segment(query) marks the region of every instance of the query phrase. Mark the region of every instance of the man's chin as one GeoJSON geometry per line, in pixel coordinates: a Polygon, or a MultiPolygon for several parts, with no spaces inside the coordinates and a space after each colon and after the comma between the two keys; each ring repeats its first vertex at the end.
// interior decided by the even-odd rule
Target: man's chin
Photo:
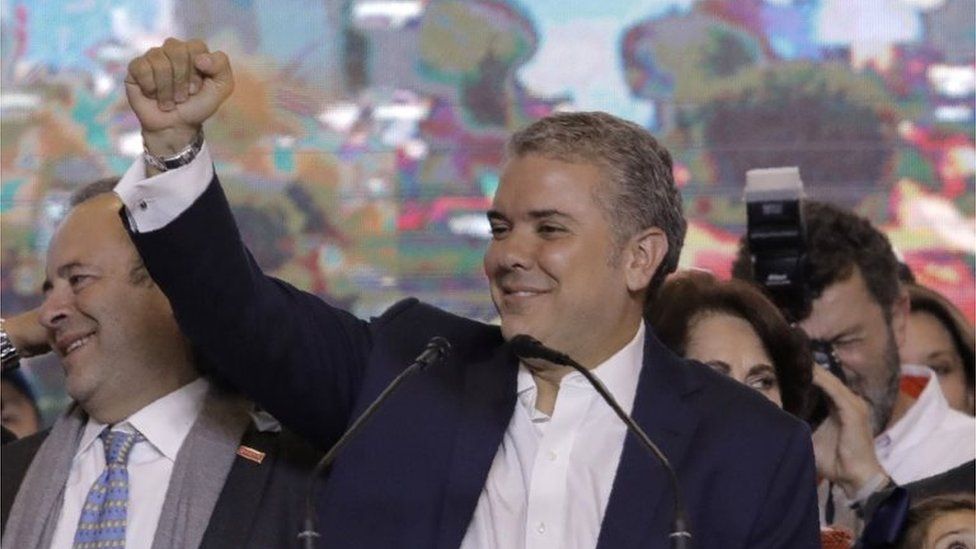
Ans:
{"type": "Polygon", "coordinates": [[[80,404],[84,409],[85,403],[89,401],[94,390],[90,383],[85,380],[79,379],[71,379],[70,377],[66,379],[65,390],[69,397],[74,401],[80,404]]]}

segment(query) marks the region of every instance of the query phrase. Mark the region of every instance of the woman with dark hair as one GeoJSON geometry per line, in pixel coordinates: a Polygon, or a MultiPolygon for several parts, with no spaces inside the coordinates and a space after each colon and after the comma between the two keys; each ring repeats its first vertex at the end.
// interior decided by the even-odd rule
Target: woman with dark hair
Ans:
{"type": "Polygon", "coordinates": [[[736,280],[720,282],[705,271],[687,271],[672,276],[665,283],[646,311],[646,316],[661,341],[680,356],[697,360],[759,391],[776,404],[793,415],[805,419],[808,413],[813,362],[806,338],[800,330],[791,328],[775,305],[748,283],[736,280]]]}
{"type": "Polygon", "coordinates": [[[942,295],[926,287],[916,284],[906,284],[910,296],[911,311],[906,332],[906,340],[901,352],[902,363],[928,366],[936,373],[943,393],[950,407],[974,415],[974,369],[976,365],[976,343],[974,337],[973,327],[958,308],[942,295]]]}

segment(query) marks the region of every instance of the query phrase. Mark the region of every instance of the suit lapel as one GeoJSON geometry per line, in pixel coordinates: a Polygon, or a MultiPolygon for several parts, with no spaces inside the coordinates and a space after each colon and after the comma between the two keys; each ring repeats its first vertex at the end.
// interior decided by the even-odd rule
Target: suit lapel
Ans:
{"type": "Polygon", "coordinates": [[[232,466],[211,517],[210,523],[200,547],[247,547],[252,525],[258,520],[258,512],[277,458],[276,444],[277,434],[270,432],[259,432],[251,423],[241,440],[241,445],[265,455],[260,463],[238,455],[232,466]]]}
{"type": "MultiPolygon", "coordinates": [[[[655,525],[670,525],[673,518],[672,502],[673,494],[665,469],[635,437],[628,432],[599,536],[598,547],[608,549],[641,547],[651,534],[660,530],[655,525]]],[[[698,420],[696,411],[688,402],[686,396],[697,389],[697,384],[688,374],[686,366],[660,343],[649,329],[645,339],[644,362],[640,376],[632,416],[658,446],[677,471],[684,457],[698,420]]]]}
{"type": "Polygon", "coordinates": [[[465,375],[462,400],[459,404],[460,414],[456,432],[452,457],[441,513],[439,548],[456,548],[461,544],[487,478],[488,473],[513,413],[516,399],[516,383],[518,363],[507,344],[498,347],[490,360],[475,364],[454,366],[464,368],[465,375]]]}

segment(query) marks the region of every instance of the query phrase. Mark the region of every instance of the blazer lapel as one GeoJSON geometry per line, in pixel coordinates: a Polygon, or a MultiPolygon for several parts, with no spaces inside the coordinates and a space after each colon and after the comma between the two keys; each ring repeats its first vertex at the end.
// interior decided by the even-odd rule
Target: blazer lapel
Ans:
{"type": "Polygon", "coordinates": [[[441,514],[438,548],[456,548],[461,544],[487,478],[490,468],[511,418],[516,400],[516,383],[518,364],[508,345],[500,345],[488,361],[470,365],[463,365],[465,374],[462,400],[459,404],[460,413],[441,514]]]}
{"type": "Polygon", "coordinates": [[[259,431],[251,424],[241,440],[241,448],[252,458],[244,457],[239,450],[217,502],[201,547],[247,547],[252,526],[258,518],[258,512],[277,458],[276,443],[277,433],[259,431]],[[264,454],[259,464],[256,460],[259,454],[264,454]]]}
{"type": "MultiPolygon", "coordinates": [[[[659,531],[662,524],[668,529],[673,519],[673,493],[666,470],[635,436],[628,433],[603,521],[598,542],[598,548],[613,549],[643,547],[651,534],[659,531]]],[[[645,339],[644,362],[639,379],[632,417],[647,432],[677,471],[685,455],[698,420],[696,411],[686,400],[687,395],[697,390],[697,383],[687,374],[686,366],[659,342],[649,329],[645,339]]],[[[668,538],[661,538],[662,547],[668,538]]]]}

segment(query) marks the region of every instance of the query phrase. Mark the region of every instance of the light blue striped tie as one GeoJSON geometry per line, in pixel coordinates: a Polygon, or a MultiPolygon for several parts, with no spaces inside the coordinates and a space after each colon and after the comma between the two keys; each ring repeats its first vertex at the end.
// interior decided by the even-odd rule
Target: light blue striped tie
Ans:
{"type": "Polygon", "coordinates": [[[130,451],[135,444],[145,439],[141,434],[106,430],[100,434],[106,454],[106,470],[96,479],[88,494],[79,521],[74,540],[73,549],[124,548],[126,535],[128,492],[128,481],[127,462],[130,451]]]}

